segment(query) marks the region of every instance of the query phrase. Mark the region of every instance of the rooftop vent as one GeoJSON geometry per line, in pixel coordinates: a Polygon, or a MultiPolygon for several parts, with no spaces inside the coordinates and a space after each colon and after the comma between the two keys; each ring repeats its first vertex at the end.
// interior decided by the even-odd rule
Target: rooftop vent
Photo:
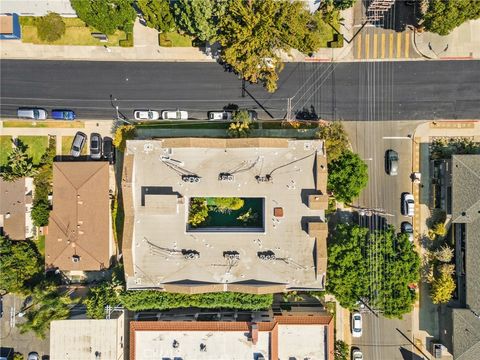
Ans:
{"type": "Polygon", "coordinates": [[[229,173],[220,173],[218,177],[218,180],[221,181],[233,182],[234,180],[234,175],[229,173]]]}
{"type": "Polygon", "coordinates": [[[177,348],[179,347],[179,342],[176,340],[174,340],[172,344],[172,347],[176,349],[177,348]]]}
{"type": "Polygon", "coordinates": [[[223,254],[224,258],[234,260],[239,260],[240,258],[240,254],[236,251],[225,251],[223,254]]]}
{"type": "Polygon", "coordinates": [[[266,182],[270,182],[272,178],[271,175],[268,174],[264,176],[258,176],[260,175],[255,176],[256,181],[259,183],[266,182]]]}
{"type": "Polygon", "coordinates": [[[72,262],[76,263],[80,262],[80,256],[78,255],[73,255],[72,258],[72,262]]]}
{"type": "Polygon", "coordinates": [[[200,350],[201,352],[205,352],[207,351],[207,347],[206,344],[202,343],[200,345],[200,350]]]}
{"type": "Polygon", "coordinates": [[[257,254],[259,258],[259,259],[264,260],[275,260],[276,258],[275,253],[272,251],[265,251],[261,252],[258,252],[257,254]]]}
{"type": "Polygon", "coordinates": [[[194,259],[198,259],[200,256],[199,252],[195,250],[183,250],[182,253],[185,259],[190,260],[194,259]]]}

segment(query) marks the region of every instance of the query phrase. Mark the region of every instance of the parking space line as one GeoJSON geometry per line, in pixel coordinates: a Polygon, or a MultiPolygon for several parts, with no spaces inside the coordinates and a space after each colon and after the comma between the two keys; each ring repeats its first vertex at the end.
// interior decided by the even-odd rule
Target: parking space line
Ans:
{"type": "Polygon", "coordinates": [[[369,59],[369,44],[370,46],[369,42],[370,36],[371,35],[367,34],[365,36],[365,59],[369,59]]]}
{"type": "Polygon", "coordinates": [[[402,33],[398,33],[397,35],[396,58],[401,58],[401,45],[402,37],[402,33]]]}
{"type": "Polygon", "coordinates": [[[381,35],[381,58],[384,59],[385,57],[385,52],[386,48],[385,50],[386,40],[386,35],[387,34],[383,33],[381,35]]]}
{"type": "Polygon", "coordinates": [[[394,38],[394,34],[392,33],[390,33],[389,36],[389,58],[392,59],[393,57],[393,48],[394,44],[393,42],[394,38]]]}
{"type": "Polygon", "coordinates": [[[405,57],[408,58],[409,58],[409,54],[410,38],[410,33],[406,32],[405,35],[405,57]]]}
{"type": "Polygon", "coordinates": [[[357,59],[359,59],[361,58],[362,42],[362,34],[358,34],[357,39],[357,59]]]}
{"type": "Polygon", "coordinates": [[[378,34],[375,33],[373,36],[373,58],[375,58],[376,60],[378,53],[378,46],[377,42],[378,38],[378,34]]]}

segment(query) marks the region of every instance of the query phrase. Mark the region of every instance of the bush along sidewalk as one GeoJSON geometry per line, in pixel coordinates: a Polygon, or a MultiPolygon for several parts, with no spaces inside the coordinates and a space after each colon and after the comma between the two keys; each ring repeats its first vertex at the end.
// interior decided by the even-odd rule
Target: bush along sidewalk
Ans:
{"type": "Polygon", "coordinates": [[[31,216],[34,225],[39,227],[48,225],[50,211],[51,209],[50,203],[48,197],[52,190],[53,166],[53,161],[56,154],[56,137],[50,137],[48,147],[42,157],[36,174],[34,178],[35,191],[31,216]]]}

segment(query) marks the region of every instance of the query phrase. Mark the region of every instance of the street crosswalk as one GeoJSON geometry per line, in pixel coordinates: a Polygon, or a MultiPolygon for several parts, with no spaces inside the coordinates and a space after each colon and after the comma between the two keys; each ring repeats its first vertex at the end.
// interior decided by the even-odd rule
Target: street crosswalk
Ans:
{"type": "Polygon", "coordinates": [[[414,58],[419,56],[412,48],[412,31],[396,32],[392,30],[376,29],[367,29],[362,30],[354,39],[354,55],[355,59],[375,60],[376,59],[403,59],[414,58]]]}

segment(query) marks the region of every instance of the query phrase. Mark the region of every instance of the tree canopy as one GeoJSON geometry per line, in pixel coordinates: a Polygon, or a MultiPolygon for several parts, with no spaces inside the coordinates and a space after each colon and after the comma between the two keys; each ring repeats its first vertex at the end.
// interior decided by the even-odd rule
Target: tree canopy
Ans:
{"type": "Polygon", "coordinates": [[[362,189],[367,185],[368,179],[368,168],[364,161],[356,154],[349,150],[347,150],[341,154],[338,158],[329,163],[328,176],[328,182],[327,186],[329,191],[333,192],[335,199],[347,203],[351,203],[354,198],[358,197],[362,189]]]}
{"type": "Polygon", "coordinates": [[[373,308],[382,311],[386,317],[399,317],[411,311],[415,298],[415,294],[408,285],[418,282],[420,261],[418,256],[405,234],[396,234],[392,226],[383,231],[373,230],[355,225],[339,224],[333,233],[332,242],[328,248],[327,290],[333,293],[342,306],[354,310],[358,300],[363,299],[373,308]]]}
{"type": "Polygon", "coordinates": [[[84,21],[88,25],[93,27],[103,33],[108,34],[112,34],[118,29],[124,30],[128,32],[131,30],[136,14],[132,6],[132,0],[71,0],[71,4],[76,12],[78,17],[84,21]]]}
{"type": "Polygon", "coordinates": [[[161,32],[166,32],[170,31],[175,28],[175,22],[171,11],[170,4],[170,0],[138,0],[137,5],[141,11],[146,22],[148,26],[156,29],[161,32]]]}
{"type": "Polygon", "coordinates": [[[330,122],[326,122],[320,125],[319,129],[316,134],[316,138],[317,137],[324,140],[327,154],[327,158],[329,163],[339,158],[344,152],[349,150],[349,142],[348,137],[343,125],[340,121],[332,121],[330,122]]]}
{"type": "Polygon", "coordinates": [[[254,83],[261,82],[270,93],[277,89],[278,72],[283,68],[279,55],[279,51],[287,52],[294,47],[305,53],[313,52],[319,48],[319,39],[316,30],[316,19],[308,11],[303,2],[282,0],[230,0],[228,10],[219,20],[219,29],[216,38],[222,47],[222,59],[233,67],[233,69],[247,80],[254,83]]]}
{"type": "Polygon", "coordinates": [[[30,241],[12,241],[0,236],[0,285],[0,290],[6,292],[19,293],[24,292],[30,280],[42,272],[42,265],[40,257],[34,243],[30,241]]]}
{"type": "Polygon", "coordinates": [[[51,42],[55,41],[61,38],[65,33],[66,26],[62,18],[59,14],[52,12],[45,16],[38,18],[35,23],[37,28],[39,38],[46,41],[51,42]]]}
{"type": "Polygon", "coordinates": [[[224,12],[227,1],[205,0],[179,0],[175,2],[174,9],[177,24],[179,28],[189,34],[194,36],[203,41],[208,41],[213,39],[217,33],[218,28],[217,25],[219,16],[224,12]]]}
{"type": "Polygon", "coordinates": [[[8,156],[7,161],[7,165],[3,166],[0,172],[0,177],[5,181],[13,182],[21,178],[35,175],[36,171],[33,164],[33,158],[28,156],[27,151],[27,147],[23,144],[19,142],[14,147],[8,156]]]}
{"type": "Polygon", "coordinates": [[[437,33],[441,35],[447,35],[455,28],[467,21],[480,18],[480,1],[476,0],[430,0],[428,9],[424,17],[424,25],[426,30],[437,33]]]}

